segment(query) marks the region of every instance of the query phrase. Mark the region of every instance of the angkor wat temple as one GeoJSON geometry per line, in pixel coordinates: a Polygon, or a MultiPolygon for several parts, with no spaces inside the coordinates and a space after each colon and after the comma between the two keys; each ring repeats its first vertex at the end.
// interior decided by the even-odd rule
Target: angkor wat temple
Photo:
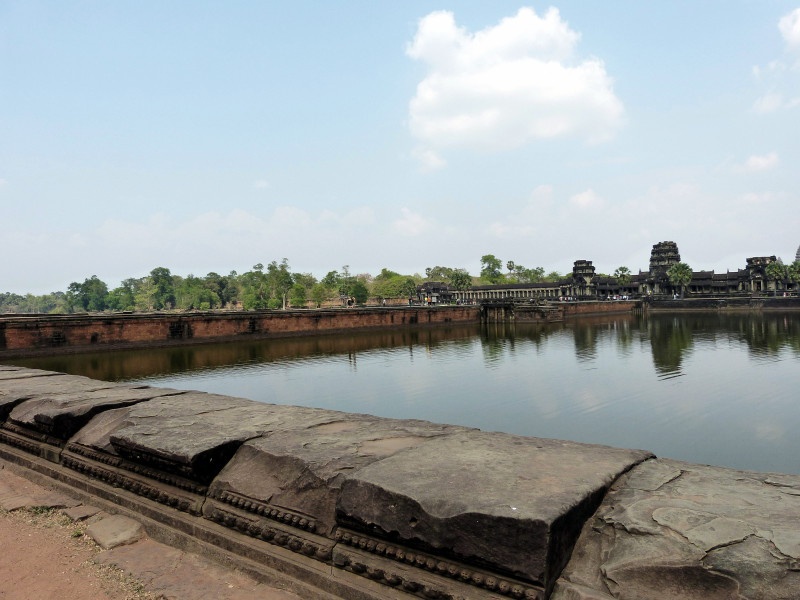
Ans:
{"type": "MultiPolygon", "coordinates": [[[[650,258],[649,270],[631,274],[626,278],[617,278],[597,274],[591,260],[575,260],[571,277],[555,282],[550,282],[475,286],[463,291],[454,290],[442,283],[434,282],[427,283],[419,288],[420,299],[429,299],[434,302],[460,301],[469,303],[484,300],[503,299],[520,300],[573,298],[578,299],[606,299],[624,297],[667,297],[681,293],[680,289],[670,283],[667,272],[672,265],[682,261],[676,242],[664,241],[653,245],[650,258]]],[[[775,256],[748,257],[744,269],[722,273],[712,271],[693,271],[692,278],[684,290],[687,296],[713,297],[767,295],[789,293],[796,296],[799,285],[788,281],[776,281],[768,277],[766,269],[767,265],[778,260],[775,256]]]]}

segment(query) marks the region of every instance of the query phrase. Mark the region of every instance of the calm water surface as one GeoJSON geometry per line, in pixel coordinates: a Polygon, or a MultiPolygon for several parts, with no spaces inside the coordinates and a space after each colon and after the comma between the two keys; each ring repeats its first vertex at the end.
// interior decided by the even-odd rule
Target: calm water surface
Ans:
{"type": "Polygon", "coordinates": [[[648,449],[663,457],[737,468],[800,474],[800,314],[651,316],[647,318],[621,316],[551,325],[498,325],[357,334],[24,360],[17,363],[104,379],[143,382],[156,386],[201,390],[273,403],[302,405],[399,418],[416,418],[512,433],[648,449]]]}

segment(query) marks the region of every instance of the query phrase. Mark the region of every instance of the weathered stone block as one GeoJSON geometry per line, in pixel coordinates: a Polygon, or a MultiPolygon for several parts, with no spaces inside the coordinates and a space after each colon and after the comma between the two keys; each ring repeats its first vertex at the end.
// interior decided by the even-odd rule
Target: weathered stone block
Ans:
{"type": "Polygon", "coordinates": [[[800,476],[762,474],[662,460],[650,460],[636,467],[613,486],[592,520],[584,526],[573,555],[556,586],[552,600],[601,598],[724,599],[759,598],[763,600],[787,600],[797,598],[800,582],[800,476]]]}
{"type": "Polygon", "coordinates": [[[423,445],[433,438],[467,430],[461,427],[440,425],[422,421],[382,419],[365,415],[357,415],[328,411],[308,412],[302,409],[291,408],[293,419],[284,423],[283,427],[243,445],[210,487],[210,496],[224,501],[241,503],[247,500],[284,507],[313,520],[317,532],[330,536],[335,525],[336,504],[342,483],[348,475],[368,465],[400,452],[423,445]]]}
{"type": "Polygon", "coordinates": [[[0,373],[0,420],[5,420],[14,407],[24,401],[34,397],[53,394],[78,393],[110,388],[116,384],[93,380],[83,377],[66,375],[58,373],[33,369],[19,369],[11,367],[5,367],[0,373]]]}
{"type": "Polygon", "coordinates": [[[184,391],[153,388],[142,386],[138,387],[122,385],[115,385],[107,387],[80,389],[80,386],[63,386],[58,393],[46,392],[37,392],[32,394],[13,409],[8,417],[8,421],[35,431],[39,431],[62,440],[67,440],[89,421],[94,415],[106,410],[123,407],[159,397],[183,394],[184,391]]]}
{"type": "Polygon", "coordinates": [[[536,583],[549,588],[565,563],[582,525],[598,506],[605,491],[620,474],[652,455],[647,452],[475,431],[470,431],[432,439],[420,446],[373,463],[348,476],[343,483],[337,508],[338,522],[360,531],[536,583]]]}

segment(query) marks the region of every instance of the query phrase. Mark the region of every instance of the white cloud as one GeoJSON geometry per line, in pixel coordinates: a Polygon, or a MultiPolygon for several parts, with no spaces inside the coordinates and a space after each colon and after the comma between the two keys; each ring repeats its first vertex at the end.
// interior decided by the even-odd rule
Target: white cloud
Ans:
{"type": "Polygon", "coordinates": [[[422,143],[417,152],[423,163],[428,151],[440,161],[439,150],[454,146],[492,150],[516,148],[532,140],[575,134],[595,142],[609,137],[620,123],[624,109],[612,90],[612,82],[601,59],[591,58],[578,62],[572,57],[580,37],[561,17],[557,9],[551,8],[541,18],[531,8],[521,8],[515,16],[502,19],[497,25],[472,33],[456,25],[453,13],[445,11],[434,12],[421,19],[414,39],[407,47],[407,55],[428,65],[428,74],[418,85],[415,95],[410,102],[410,127],[412,135],[422,143]]]}
{"type": "Polygon", "coordinates": [[[743,204],[750,205],[761,205],[769,203],[775,199],[775,194],[768,192],[757,193],[755,192],[749,192],[742,195],[740,199],[743,204]]]}
{"type": "Polygon", "coordinates": [[[431,171],[438,170],[446,166],[446,161],[438,154],[432,150],[421,147],[413,149],[412,156],[417,160],[425,171],[431,171]]]}
{"type": "Polygon", "coordinates": [[[744,164],[744,170],[752,172],[757,172],[769,170],[775,167],[779,162],[779,158],[777,152],[773,152],[762,156],[754,155],[749,157],[744,164]]]}
{"type": "Polygon", "coordinates": [[[800,7],[790,13],[782,17],[779,22],[779,29],[787,45],[791,49],[800,49],[800,7]]]}
{"type": "Polygon", "coordinates": [[[0,188],[4,187],[7,183],[7,180],[0,178],[0,188]]]}
{"type": "Polygon", "coordinates": [[[581,209],[600,208],[605,204],[603,198],[596,194],[591,188],[585,191],[572,196],[569,200],[570,205],[581,209]]]}
{"type": "Polygon", "coordinates": [[[785,103],[783,96],[780,93],[770,92],[757,99],[752,109],[757,113],[764,114],[776,111],[784,107],[785,103]]]}
{"type": "Polygon", "coordinates": [[[535,188],[531,194],[531,202],[536,205],[548,205],[552,203],[553,199],[553,185],[540,185],[535,188]]]}
{"type": "Polygon", "coordinates": [[[764,83],[770,88],[755,101],[753,108],[754,112],[761,114],[771,113],[779,110],[795,108],[800,105],[800,95],[798,95],[798,83],[797,74],[800,69],[800,58],[796,57],[800,49],[800,7],[783,16],[778,23],[778,29],[785,42],[787,53],[795,56],[788,59],[795,64],[787,64],[782,60],[773,60],[764,68],[757,66],[753,67],[753,74],[757,82],[764,83]]]}
{"type": "Polygon", "coordinates": [[[414,237],[422,235],[431,230],[433,226],[432,222],[404,207],[401,209],[402,217],[394,221],[393,226],[395,230],[402,235],[414,237]]]}
{"type": "Polygon", "coordinates": [[[263,179],[259,179],[254,182],[253,187],[260,190],[267,189],[271,186],[270,185],[268,181],[263,179]]]}

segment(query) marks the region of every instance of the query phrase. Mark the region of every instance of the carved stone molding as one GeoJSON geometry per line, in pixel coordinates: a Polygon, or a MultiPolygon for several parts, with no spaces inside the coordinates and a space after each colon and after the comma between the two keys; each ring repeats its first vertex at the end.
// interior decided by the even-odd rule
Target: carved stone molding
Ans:
{"type": "Polygon", "coordinates": [[[159,503],[196,516],[200,514],[204,495],[193,493],[171,485],[166,485],[162,482],[144,478],[113,465],[97,462],[67,450],[61,457],[61,463],[66,467],[112,486],[121,488],[137,495],[159,503]]]}
{"type": "Polygon", "coordinates": [[[215,499],[257,516],[261,516],[303,530],[315,533],[317,529],[316,520],[312,517],[288,510],[282,507],[277,507],[265,502],[259,501],[237,493],[228,491],[220,491],[210,494],[215,499]]]}
{"type": "Polygon", "coordinates": [[[326,538],[307,531],[298,531],[291,523],[275,522],[268,516],[259,516],[254,513],[246,514],[218,503],[211,501],[205,505],[203,513],[206,518],[253,538],[259,539],[273,545],[280,546],[318,561],[327,563],[331,561],[334,542],[326,538]]]}
{"type": "Polygon", "coordinates": [[[399,574],[392,564],[380,566],[368,563],[356,555],[338,552],[334,561],[335,566],[380,582],[393,587],[400,586],[405,590],[427,598],[458,598],[447,591],[447,582],[423,581],[408,575],[415,570],[423,571],[476,588],[511,598],[529,600],[542,600],[545,592],[542,588],[470,566],[367,536],[341,528],[336,531],[334,536],[337,542],[390,561],[405,568],[406,575],[399,574]],[[410,571],[407,567],[415,568],[410,571]]]}

